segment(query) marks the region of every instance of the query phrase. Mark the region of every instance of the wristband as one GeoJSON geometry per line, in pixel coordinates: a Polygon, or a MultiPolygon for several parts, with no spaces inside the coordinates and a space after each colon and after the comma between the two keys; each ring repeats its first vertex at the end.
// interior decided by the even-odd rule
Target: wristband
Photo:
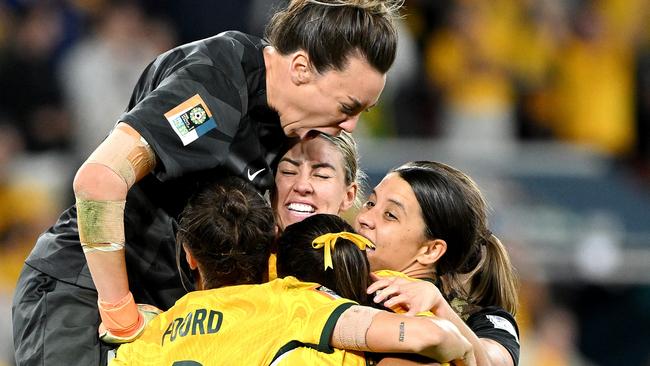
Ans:
{"type": "Polygon", "coordinates": [[[98,306],[103,325],[111,333],[119,337],[125,337],[129,336],[143,326],[144,319],[140,314],[131,292],[129,290],[128,294],[116,303],[108,303],[98,299],[98,306]]]}

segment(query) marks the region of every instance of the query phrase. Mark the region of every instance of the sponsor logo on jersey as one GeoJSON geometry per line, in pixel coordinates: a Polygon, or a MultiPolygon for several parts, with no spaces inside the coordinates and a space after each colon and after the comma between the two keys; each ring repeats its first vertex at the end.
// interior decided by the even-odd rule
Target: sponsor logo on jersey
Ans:
{"type": "Polygon", "coordinates": [[[251,174],[251,172],[250,167],[247,172],[247,174],[249,181],[253,181],[257,175],[258,175],[264,171],[266,169],[264,168],[258,170],[251,174]]]}
{"type": "Polygon", "coordinates": [[[217,128],[216,123],[209,109],[199,94],[196,94],[169,111],[164,115],[170,124],[172,128],[181,140],[184,146],[186,146],[211,130],[217,128]]]}
{"type": "Polygon", "coordinates": [[[516,331],[513,325],[506,319],[500,316],[494,315],[486,315],[487,319],[491,322],[496,329],[500,329],[508,332],[514,337],[517,342],[519,341],[516,331]]]}
{"type": "Polygon", "coordinates": [[[341,298],[337,293],[330,289],[324,286],[320,286],[315,289],[315,290],[325,294],[330,295],[328,296],[334,299],[337,299],[341,298]]]}

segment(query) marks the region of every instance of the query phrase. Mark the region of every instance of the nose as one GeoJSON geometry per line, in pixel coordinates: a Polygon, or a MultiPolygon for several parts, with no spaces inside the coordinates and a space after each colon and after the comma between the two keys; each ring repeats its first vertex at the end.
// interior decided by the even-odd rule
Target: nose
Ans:
{"type": "Polygon", "coordinates": [[[340,123],[339,122],[339,127],[343,130],[349,133],[352,133],[356,127],[357,124],[360,116],[358,113],[357,115],[351,116],[344,121],[340,123]]]}
{"type": "Polygon", "coordinates": [[[362,209],[359,213],[356,218],[356,223],[355,228],[356,230],[365,229],[373,230],[375,227],[374,220],[372,219],[372,215],[369,210],[365,209],[362,209]]]}
{"type": "Polygon", "coordinates": [[[308,194],[313,192],[313,187],[311,183],[307,174],[299,174],[296,176],[296,180],[293,186],[293,190],[298,193],[302,195],[308,194]]]}

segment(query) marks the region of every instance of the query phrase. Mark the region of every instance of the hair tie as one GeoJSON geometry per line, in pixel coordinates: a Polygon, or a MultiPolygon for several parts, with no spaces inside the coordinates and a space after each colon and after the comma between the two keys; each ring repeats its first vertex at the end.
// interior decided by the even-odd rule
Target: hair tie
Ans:
{"type": "Polygon", "coordinates": [[[338,233],[330,233],[324,234],[316,238],[312,242],[312,248],[317,249],[324,248],[324,271],[328,268],[333,268],[333,265],[331,257],[331,252],[333,249],[338,238],[343,238],[348,240],[355,244],[362,251],[366,249],[366,247],[375,248],[375,245],[368,239],[358,234],[347,232],[340,232],[338,233]]]}

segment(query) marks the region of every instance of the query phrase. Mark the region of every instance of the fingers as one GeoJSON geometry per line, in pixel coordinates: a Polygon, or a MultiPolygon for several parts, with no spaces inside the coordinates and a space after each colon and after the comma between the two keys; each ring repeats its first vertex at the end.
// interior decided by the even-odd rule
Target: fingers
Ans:
{"type": "Polygon", "coordinates": [[[367,292],[369,294],[371,294],[388,286],[392,283],[389,279],[383,278],[384,279],[380,279],[373,283],[368,287],[367,292]]]}
{"type": "Polygon", "coordinates": [[[368,287],[367,293],[370,294],[386,287],[393,284],[400,285],[406,285],[412,283],[412,281],[404,278],[396,277],[380,277],[375,275],[371,273],[371,277],[374,279],[376,278],[375,282],[368,287]]]}
{"type": "Polygon", "coordinates": [[[406,315],[416,315],[418,311],[412,305],[412,297],[405,294],[400,294],[390,298],[383,303],[384,306],[392,309],[394,306],[399,306],[405,309],[409,309],[406,315]]]}
{"type": "MultiPolygon", "coordinates": [[[[390,285],[386,287],[375,292],[376,295],[373,300],[378,303],[385,301],[387,299],[391,299],[392,297],[397,295],[401,293],[400,290],[400,286],[390,285]]],[[[387,307],[389,305],[383,304],[387,307]]]]}

